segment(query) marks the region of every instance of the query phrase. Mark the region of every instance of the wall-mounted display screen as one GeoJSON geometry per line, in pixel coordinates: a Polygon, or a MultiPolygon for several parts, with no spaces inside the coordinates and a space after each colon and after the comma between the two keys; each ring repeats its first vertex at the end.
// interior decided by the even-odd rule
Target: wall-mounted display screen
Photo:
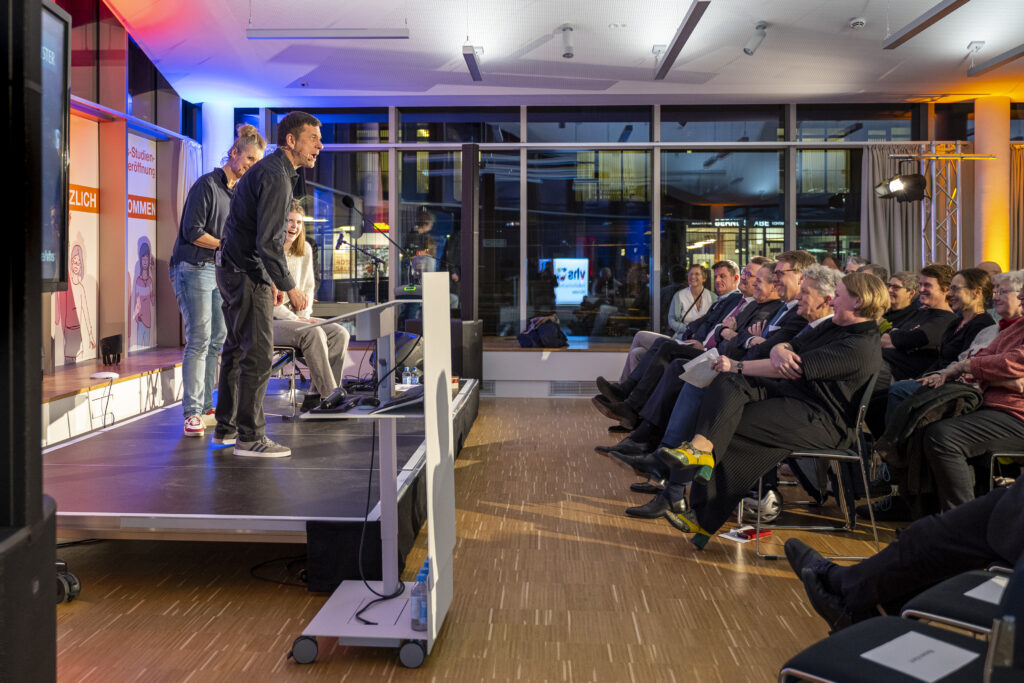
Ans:
{"type": "Polygon", "coordinates": [[[51,3],[45,2],[42,7],[41,25],[42,97],[42,116],[41,155],[42,233],[41,262],[43,291],[66,291],[68,280],[67,247],[68,240],[69,162],[69,145],[68,138],[70,95],[69,84],[69,44],[71,21],[68,14],[51,3]]]}

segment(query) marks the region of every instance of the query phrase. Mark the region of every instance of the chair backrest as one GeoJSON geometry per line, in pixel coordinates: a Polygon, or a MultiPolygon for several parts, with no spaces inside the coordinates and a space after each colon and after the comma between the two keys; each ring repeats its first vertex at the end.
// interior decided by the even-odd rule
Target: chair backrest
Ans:
{"type": "Polygon", "coordinates": [[[865,417],[872,395],[874,388],[881,371],[879,370],[870,377],[863,387],[859,398],[858,409],[854,424],[850,426],[850,437],[854,445],[853,447],[859,454],[863,456],[860,436],[864,423],[865,417]]]}
{"type": "Polygon", "coordinates": [[[1024,675],[1024,552],[1018,560],[1004,592],[999,607],[999,617],[994,620],[984,670],[984,679],[986,683],[994,683],[1005,680],[1021,680],[1024,675]]]}

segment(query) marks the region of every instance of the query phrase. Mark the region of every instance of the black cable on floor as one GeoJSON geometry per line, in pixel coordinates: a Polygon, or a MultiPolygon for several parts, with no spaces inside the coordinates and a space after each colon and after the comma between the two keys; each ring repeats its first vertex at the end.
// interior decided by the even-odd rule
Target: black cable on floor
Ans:
{"type": "Polygon", "coordinates": [[[251,576],[259,580],[281,585],[306,588],[308,584],[273,579],[257,574],[257,570],[274,563],[285,562],[286,571],[291,571],[295,563],[304,562],[308,559],[306,554],[303,555],[275,558],[261,562],[251,567],[250,572],[251,576]]]}

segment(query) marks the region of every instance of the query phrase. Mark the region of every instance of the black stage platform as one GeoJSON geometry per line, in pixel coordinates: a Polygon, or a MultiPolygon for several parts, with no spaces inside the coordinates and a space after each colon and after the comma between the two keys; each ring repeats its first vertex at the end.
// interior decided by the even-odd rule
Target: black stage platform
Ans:
{"type": "MultiPolygon", "coordinates": [[[[182,437],[183,420],[179,403],[44,450],[44,491],[56,500],[58,535],[63,538],[88,538],[307,542],[308,523],[322,529],[335,525],[362,524],[370,481],[370,522],[379,520],[376,455],[370,472],[372,422],[361,420],[311,421],[268,416],[267,436],[291,447],[292,457],[267,459],[233,456],[232,447],[212,445],[212,428],[201,438],[182,437]]],[[[397,419],[400,510],[417,497],[417,480],[424,463],[423,418],[397,419]]],[[[477,413],[480,385],[474,380],[464,380],[453,402],[456,442],[460,447],[477,413]]],[[[290,412],[282,398],[269,396],[265,408],[269,412],[290,412]]]]}

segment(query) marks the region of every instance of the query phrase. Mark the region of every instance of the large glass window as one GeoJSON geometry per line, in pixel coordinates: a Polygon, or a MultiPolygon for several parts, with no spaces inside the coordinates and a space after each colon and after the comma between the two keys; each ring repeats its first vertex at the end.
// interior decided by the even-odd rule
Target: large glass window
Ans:
{"type": "Polygon", "coordinates": [[[650,272],[651,158],[648,151],[585,150],[577,151],[529,151],[527,158],[528,207],[527,276],[527,316],[557,312],[566,335],[600,339],[629,337],[637,331],[650,328],[649,276],[650,272]]]}
{"type": "Polygon", "coordinates": [[[697,264],[709,267],[718,260],[732,259],[742,266],[754,255],[772,256],[784,250],[784,231],[782,195],[783,153],[778,150],[752,151],[723,150],[711,150],[662,152],[661,157],[662,171],[661,263],[662,281],[657,284],[661,297],[661,330],[666,328],[668,307],[676,284],[669,278],[674,266],[688,267],[697,264]]]}
{"type": "Polygon", "coordinates": [[[401,142],[453,142],[514,143],[520,141],[520,112],[518,107],[506,107],[489,110],[481,110],[454,108],[430,109],[404,108],[399,111],[401,142]]]}
{"type": "Polygon", "coordinates": [[[484,325],[483,334],[489,336],[503,336],[517,334],[520,330],[519,308],[520,248],[520,155],[518,151],[508,152],[485,152],[481,154],[480,171],[480,205],[478,291],[479,316],[484,325]]]}
{"type": "MultiPolygon", "coordinates": [[[[401,246],[399,282],[404,285],[418,285],[424,272],[446,271],[450,273],[451,302],[453,317],[459,308],[460,280],[461,190],[461,151],[406,151],[401,153],[399,223],[393,236],[401,246]]],[[[401,315],[405,318],[420,318],[419,307],[406,306],[401,315]]]]}
{"type": "Polygon", "coordinates": [[[1012,141],[1024,141],[1024,103],[1011,103],[1010,116],[1010,137],[1012,141]]]}
{"type": "Polygon", "coordinates": [[[530,107],[527,112],[528,141],[532,143],[565,142],[649,142],[651,127],[651,107],[606,107],[589,109],[576,107],[530,107]]]}
{"type": "Polygon", "coordinates": [[[862,105],[858,104],[816,105],[797,105],[797,141],[826,142],[908,141],[913,139],[914,105],[862,105]]]}
{"type": "Polygon", "coordinates": [[[841,265],[850,255],[860,255],[861,149],[832,149],[814,150],[802,149],[797,151],[796,166],[797,180],[797,248],[809,250],[820,260],[826,256],[832,256],[841,265]]]}
{"type": "Polygon", "coordinates": [[[323,151],[320,155],[311,180],[306,183],[306,210],[311,220],[306,223],[306,233],[316,241],[320,282],[316,298],[322,301],[383,301],[387,299],[389,242],[388,205],[387,152],[333,152],[323,151]],[[345,196],[352,197],[354,208],[350,210],[342,203],[345,196]],[[374,284],[379,276],[379,289],[375,295],[374,284]],[[382,263],[378,264],[370,255],[377,257],[382,263]]]}
{"type": "Polygon", "coordinates": [[[782,124],[783,106],[732,106],[728,107],[706,106],[662,106],[660,130],[662,142],[720,142],[779,141],[784,139],[782,124]]]}
{"type": "MultiPolygon", "coordinates": [[[[326,144],[368,144],[388,142],[388,108],[353,108],[351,109],[311,109],[307,111],[321,121],[322,140],[326,144]]],[[[272,111],[271,129],[268,141],[277,141],[277,125],[292,109],[282,109],[272,111]]]]}

